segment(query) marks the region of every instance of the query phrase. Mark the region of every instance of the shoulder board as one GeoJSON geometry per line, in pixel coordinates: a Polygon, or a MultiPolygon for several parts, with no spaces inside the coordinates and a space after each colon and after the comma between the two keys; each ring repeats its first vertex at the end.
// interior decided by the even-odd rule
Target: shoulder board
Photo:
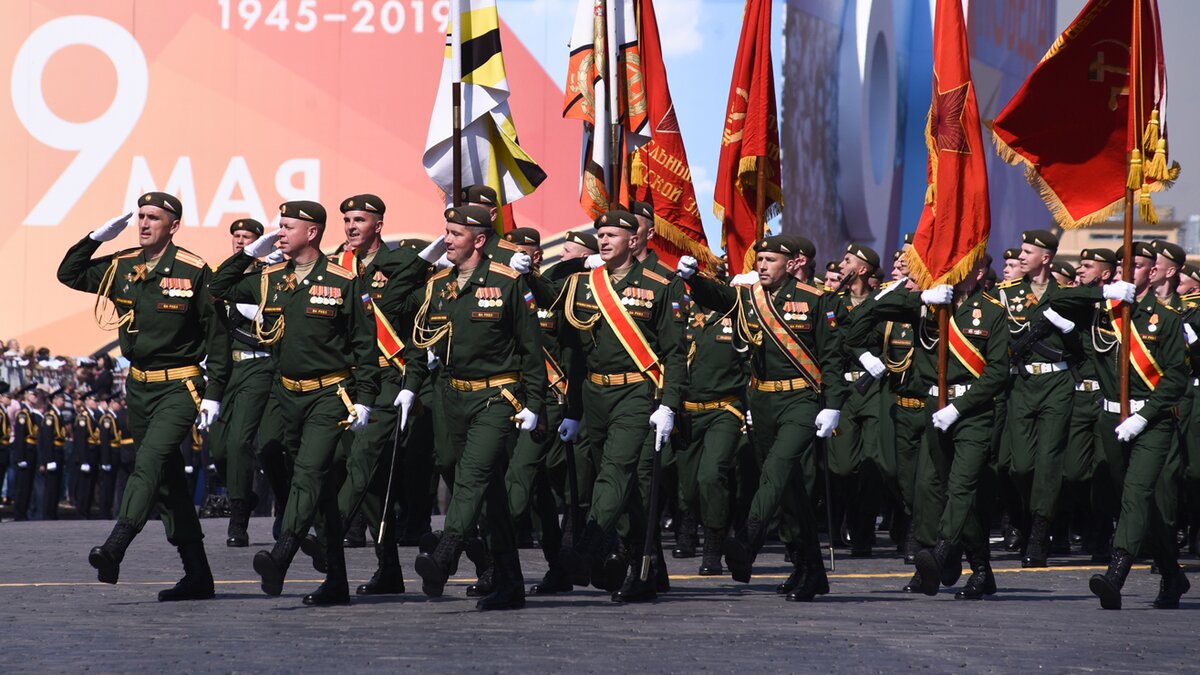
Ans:
{"type": "Polygon", "coordinates": [[[897,283],[893,280],[887,280],[889,281],[885,281],[878,287],[881,289],[885,289],[897,283]]]}
{"type": "Polygon", "coordinates": [[[327,266],[327,271],[336,276],[338,276],[348,280],[353,280],[355,277],[354,273],[338,264],[332,260],[330,260],[327,266]]]}
{"type": "Polygon", "coordinates": [[[489,267],[489,271],[491,271],[514,280],[521,275],[516,270],[503,264],[498,263],[493,260],[489,267]]]}
{"type": "Polygon", "coordinates": [[[118,252],[119,253],[114,254],[114,259],[121,259],[133,257],[138,256],[141,252],[141,248],[134,248],[118,252]]]}
{"type": "Polygon", "coordinates": [[[1200,292],[1191,293],[1182,295],[1180,297],[1182,301],[1200,302],[1200,292]]]}
{"type": "Polygon", "coordinates": [[[996,285],[997,288],[1008,288],[1016,285],[1022,282],[1022,279],[1015,279],[1011,280],[1003,281],[996,285]]]}
{"type": "Polygon", "coordinates": [[[1169,300],[1167,299],[1158,298],[1157,301],[1160,306],[1173,312],[1177,314],[1181,313],[1179,309],[1169,304],[1169,300]]]}
{"type": "Polygon", "coordinates": [[[642,274],[643,277],[664,285],[668,285],[669,281],[664,277],[657,273],[649,269],[643,269],[642,274]]]}
{"type": "Polygon", "coordinates": [[[521,251],[520,247],[513,243],[501,237],[497,238],[497,247],[503,249],[511,251],[521,251]]]}
{"type": "Polygon", "coordinates": [[[207,265],[202,258],[184,249],[179,248],[176,253],[176,260],[183,262],[193,267],[200,269],[204,269],[207,265]]]}
{"type": "Polygon", "coordinates": [[[980,294],[988,301],[994,304],[999,307],[1004,308],[1005,306],[1000,300],[993,296],[985,292],[980,294]]]}
{"type": "Polygon", "coordinates": [[[429,278],[428,283],[431,283],[437,280],[445,277],[449,275],[452,269],[448,267],[438,271],[429,278]]]}
{"type": "Polygon", "coordinates": [[[288,262],[281,262],[273,265],[267,266],[262,269],[262,274],[268,275],[281,270],[287,266],[288,262]]]}
{"type": "Polygon", "coordinates": [[[797,288],[806,291],[815,295],[820,296],[827,292],[832,292],[832,290],[827,287],[824,289],[802,282],[797,282],[797,288]]]}

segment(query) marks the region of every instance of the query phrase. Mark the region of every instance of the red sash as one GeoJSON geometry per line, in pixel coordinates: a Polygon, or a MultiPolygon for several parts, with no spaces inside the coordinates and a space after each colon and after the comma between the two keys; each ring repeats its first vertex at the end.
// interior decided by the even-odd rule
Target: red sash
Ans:
{"type": "Polygon", "coordinates": [[[659,389],[663,387],[663,375],[658,358],[618,297],[613,287],[606,266],[601,266],[590,271],[591,288],[603,316],[621,342],[627,353],[641,372],[649,377],[659,389]]]}
{"type": "Polygon", "coordinates": [[[981,377],[986,362],[982,354],[975,348],[961,331],[952,313],[948,322],[950,328],[947,345],[950,352],[975,378],[981,377]]]}
{"type": "Polygon", "coordinates": [[[547,350],[543,348],[545,366],[546,368],[549,387],[558,393],[558,395],[565,398],[567,390],[567,383],[566,376],[547,350]]]}
{"type": "MultiPolygon", "coordinates": [[[[403,341],[384,315],[375,309],[372,301],[368,307],[375,318],[377,339],[377,345],[384,357],[392,362],[396,362],[401,369],[404,364],[403,360],[399,355],[404,347],[403,341]]],[[[357,276],[361,275],[360,263],[353,249],[346,248],[337,257],[335,262],[342,267],[352,272],[357,276]]]]}
{"type": "Polygon", "coordinates": [[[793,364],[813,385],[815,389],[819,389],[821,382],[821,373],[815,358],[802,342],[798,340],[778,315],[777,310],[771,301],[761,283],[755,283],[750,290],[756,311],[761,321],[776,344],[788,357],[793,364]]]}
{"type": "MultiPolygon", "coordinates": [[[[1131,325],[1130,335],[1133,339],[1130,345],[1130,359],[1132,367],[1147,386],[1152,390],[1156,388],[1163,373],[1162,369],[1153,357],[1137,330],[1131,325]]],[[[1122,301],[1110,300],[1106,304],[1118,341],[1121,337],[1123,320],[1121,309],[1122,301]]]]}

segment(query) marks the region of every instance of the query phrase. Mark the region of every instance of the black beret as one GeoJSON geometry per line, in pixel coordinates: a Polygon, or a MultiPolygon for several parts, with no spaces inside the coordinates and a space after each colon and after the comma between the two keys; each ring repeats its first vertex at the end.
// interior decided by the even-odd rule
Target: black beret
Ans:
{"type": "Polygon", "coordinates": [[[595,237],[592,233],[573,231],[568,231],[563,240],[575,243],[593,251],[598,251],[598,245],[595,237]]]}
{"type": "MultiPolygon", "coordinates": [[[[1143,241],[1136,241],[1132,243],[1133,257],[1143,257],[1152,260],[1156,260],[1157,256],[1157,252],[1152,243],[1143,241]]],[[[1124,246],[1116,251],[1116,257],[1119,262],[1124,259],[1124,246]]]]}
{"type": "Polygon", "coordinates": [[[326,224],[326,212],[324,207],[320,204],[316,202],[304,200],[286,202],[280,205],[280,215],[286,217],[302,220],[315,223],[322,225],[326,224]]]}
{"type": "Polygon", "coordinates": [[[265,228],[261,222],[251,218],[245,218],[234,221],[230,226],[229,230],[231,235],[238,231],[247,231],[252,233],[257,236],[262,236],[265,228]]]}
{"type": "Polygon", "coordinates": [[[1020,253],[1020,248],[1009,248],[1004,250],[1003,256],[1005,260],[1014,260],[1019,259],[1020,253]]]}
{"type": "Polygon", "coordinates": [[[444,215],[447,222],[468,226],[492,229],[492,219],[490,211],[487,207],[472,204],[468,204],[463,206],[447,208],[444,215]]]}
{"type": "Polygon", "coordinates": [[[906,232],[903,236],[902,245],[912,245],[915,232],[906,232]]]}
{"type": "Polygon", "coordinates": [[[880,263],[880,258],[877,252],[868,247],[858,244],[851,243],[847,247],[846,252],[862,260],[874,268],[878,268],[880,263]]]}
{"type": "Polygon", "coordinates": [[[387,207],[380,198],[371,194],[360,194],[348,198],[343,201],[340,206],[340,212],[345,213],[352,211],[363,211],[383,215],[387,207]]]}
{"type": "Polygon", "coordinates": [[[1184,264],[1181,269],[1181,273],[1185,276],[1189,277],[1198,282],[1200,282],[1200,267],[1189,264],[1184,264]]]}
{"type": "Polygon", "coordinates": [[[650,203],[642,201],[631,201],[629,205],[628,211],[636,216],[646,217],[653,221],[654,217],[654,212],[653,207],[650,203]]]}
{"type": "Polygon", "coordinates": [[[1049,250],[1053,252],[1057,250],[1059,243],[1057,236],[1050,232],[1045,230],[1029,230],[1022,233],[1022,242],[1034,245],[1049,250]]]}
{"type": "Polygon", "coordinates": [[[65,395],[65,390],[62,388],[58,388],[51,392],[48,397],[52,398],[65,395]]]}
{"type": "Polygon", "coordinates": [[[893,262],[894,262],[900,259],[903,254],[903,252],[899,250],[893,252],[892,258],[893,262]]]}
{"type": "Polygon", "coordinates": [[[540,233],[535,229],[528,227],[519,227],[504,233],[503,238],[508,241],[518,245],[531,245],[540,247],[541,243],[540,233]]]}
{"type": "Polygon", "coordinates": [[[168,211],[172,213],[177,217],[182,215],[182,206],[180,200],[173,195],[163,192],[150,192],[142,195],[138,201],[138,206],[154,206],[168,211]]]}
{"type": "Polygon", "coordinates": [[[1076,269],[1072,266],[1064,262],[1055,262],[1051,267],[1052,272],[1066,277],[1073,280],[1076,276],[1076,269]]]}
{"type": "Polygon", "coordinates": [[[1111,250],[1103,248],[1091,248],[1089,249],[1083,249],[1080,253],[1080,260],[1090,260],[1110,264],[1115,264],[1118,259],[1118,255],[1111,250]]]}
{"type": "Polygon", "coordinates": [[[462,188],[461,197],[461,201],[466,204],[482,204],[489,207],[496,207],[500,205],[496,191],[491,187],[484,185],[470,185],[462,188]]]}
{"type": "Polygon", "coordinates": [[[795,257],[798,253],[798,249],[792,237],[785,235],[778,235],[761,238],[755,244],[755,251],[761,253],[778,253],[786,255],[790,257],[795,257]]]}
{"type": "Polygon", "coordinates": [[[1154,246],[1158,253],[1174,263],[1182,265],[1186,262],[1187,255],[1185,250],[1180,246],[1176,244],[1159,240],[1154,242],[1154,246]]]}
{"type": "Polygon", "coordinates": [[[95,390],[89,389],[82,393],[79,397],[81,400],[94,399],[98,399],[98,394],[95,390]]]}
{"type": "Polygon", "coordinates": [[[621,209],[613,209],[595,219],[594,226],[597,230],[602,227],[615,227],[632,231],[637,231],[638,224],[633,214],[621,209]]]}
{"type": "Polygon", "coordinates": [[[429,241],[416,238],[406,238],[398,241],[396,247],[398,249],[402,249],[406,248],[420,251],[427,247],[430,243],[429,241]]]}
{"type": "Polygon", "coordinates": [[[37,387],[37,383],[29,383],[17,391],[15,394],[22,395],[35,390],[37,387]]]}
{"type": "Polygon", "coordinates": [[[796,253],[803,255],[810,259],[814,258],[816,253],[816,248],[814,243],[810,240],[804,237],[797,235],[786,235],[793,244],[796,253]]]}
{"type": "Polygon", "coordinates": [[[825,269],[827,272],[836,273],[840,274],[840,264],[836,261],[831,261],[826,264],[825,269]]]}

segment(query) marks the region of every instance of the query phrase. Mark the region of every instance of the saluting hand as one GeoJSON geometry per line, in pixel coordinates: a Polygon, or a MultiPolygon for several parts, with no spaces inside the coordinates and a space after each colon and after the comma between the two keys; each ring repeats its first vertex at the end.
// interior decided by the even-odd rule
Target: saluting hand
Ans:
{"type": "Polygon", "coordinates": [[[530,255],[523,251],[518,251],[513,254],[509,262],[509,266],[520,274],[527,274],[532,268],[532,259],[530,255]]]}
{"type": "Polygon", "coordinates": [[[92,240],[100,242],[106,242],[116,238],[125,228],[128,224],[134,213],[130,212],[111,220],[95,230],[89,236],[92,240]]]}
{"type": "Polygon", "coordinates": [[[281,232],[280,228],[261,236],[253,242],[247,245],[243,248],[243,252],[251,257],[260,258],[268,255],[276,248],[276,244],[281,232]]]}

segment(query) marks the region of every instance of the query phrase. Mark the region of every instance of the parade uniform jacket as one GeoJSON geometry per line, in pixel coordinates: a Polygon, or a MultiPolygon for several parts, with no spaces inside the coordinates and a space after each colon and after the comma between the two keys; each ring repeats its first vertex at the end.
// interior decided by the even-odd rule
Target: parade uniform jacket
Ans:
{"type": "Polygon", "coordinates": [[[99,465],[113,467],[120,462],[120,456],[121,438],[115,414],[111,410],[106,410],[101,415],[99,421],[99,465]]]}
{"type": "Polygon", "coordinates": [[[233,303],[254,303],[259,305],[265,335],[281,330],[274,345],[279,373],[284,377],[295,380],[313,379],[348,369],[352,378],[347,388],[359,403],[372,401],[379,390],[378,351],[370,297],[355,274],[331,261],[323,252],[319,254],[312,269],[303,281],[297,279],[292,260],[263,268],[261,272],[248,274],[244,272],[254,259],[240,251],[223,262],[211,282],[212,293],[217,297],[233,303]]]}
{"type": "MultiPolygon", "coordinates": [[[[382,242],[369,263],[364,264],[362,254],[356,254],[355,262],[356,271],[374,306],[374,311],[382,312],[398,335],[406,344],[411,336],[412,312],[405,312],[404,307],[409,298],[415,295],[427,278],[432,266],[417,256],[417,251],[402,244],[394,250],[382,242]]],[[[389,362],[381,349],[376,349],[377,365],[381,370],[381,377],[393,378],[399,384],[403,370],[399,363],[389,362]]],[[[403,351],[399,356],[403,360],[403,351]]]]}
{"type": "MultiPolygon", "coordinates": [[[[1041,299],[1034,294],[1029,278],[1015,279],[999,283],[996,287],[996,296],[1006,311],[1010,333],[1015,337],[1027,329],[1030,324],[1039,319],[1058,293],[1066,290],[1051,276],[1041,299]]],[[[1078,353],[1079,347],[1073,334],[1064,334],[1056,329],[1040,341],[1047,347],[1064,352],[1064,360],[1078,353]]],[[[1051,363],[1050,359],[1032,349],[1024,363],[1051,363]]]]}
{"type": "Polygon", "coordinates": [[[118,329],[121,351],[133,367],[146,371],[195,366],[205,361],[207,381],[205,398],[221,400],[230,373],[231,359],[228,339],[209,292],[210,270],[201,258],[170,242],[152,271],[147,271],[143,249],[137,248],[94,259],[90,258],[102,244],[86,236],[68,251],[58,270],[58,280],[73,289],[102,295],[112,303],[122,323],[118,329]]]}
{"type": "MultiPolygon", "coordinates": [[[[623,278],[612,283],[615,293],[628,303],[624,305],[634,323],[656,355],[663,374],[661,404],[680,412],[687,381],[686,360],[683,332],[686,320],[685,309],[669,299],[673,297],[672,280],[646,267],[644,262],[635,262],[623,278]]],[[[639,372],[638,366],[629,355],[613,328],[604,319],[593,293],[588,271],[573,275],[573,280],[564,291],[564,310],[573,327],[581,367],[574,369],[572,386],[579,388],[587,374],[610,375],[639,372]],[[588,329],[578,329],[579,325],[588,325],[588,329]]],[[[577,420],[576,411],[571,411],[567,416],[577,420]]]]}
{"type": "Polygon", "coordinates": [[[37,465],[39,436],[43,418],[43,414],[23,403],[16,416],[16,426],[12,445],[11,462],[14,466],[22,462],[28,462],[28,469],[37,465]]]}
{"type": "Polygon", "coordinates": [[[76,419],[73,439],[76,450],[77,459],[80,464],[89,464],[94,471],[99,468],[100,432],[99,420],[100,414],[98,410],[85,410],[76,419]]]}
{"type": "Polygon", "coordinates": [[[61,413],[52,406],[48,406],[44,415],[37,437],[37,464],[43,467],[52,462],[57,463],[59,472],[65,468],[65,453],[66,431],[63,424],[61,413]]]}
{"type": "MultiPolygon", "coordinates": [[[[1131,400],[1146,402],[1137,413],[1148,420],[1170,413],[1182,397],[1187,385],[1186,343],[1179,310],[1148,292],[1139,300],[1135,300],[1131,313],[1131,335],[1135,331],[1162,372],[1156,387],[1151,388],[1131,366],[1129,381],[1131,400]]],[[[1093,357],[1096,361],[1096,372],[1103,398],[1116,403],[1120,398],[1120,348],[1118,336],[1100,285],[1062,289],[1050,303],[1058,312],[1077,312],[1082,307],[1095,307],[1090,332],[1093,357]]]]}
{"type": "MultiPolygon", "coordinates": [[[[824,408],[840,409],[848,394],[848,385],[842,377],[841,369],[844,359],[838,327],[836,297],[823,289],[788,278],[773,294],[769,292],[771,302],[796,338],[814,355],[821,374],[821,393],[825,396],[824,408]]],[[[753,346],[750,361],[751,375],[758,380],[791,380],[805,376],[773,339],[763,334],[765,329],[754,305],[751,287],[730,287],[707,276],[695,275],[689,281],[692,299],[702,306],[722,313],[733,312],[737,322],[737,328],[753,346]]]]}
{"type": "Polygon", "coordinates": [[[15,440],[12,434],[12,426],[8,414],[6,410],[0,409],[0,466],[8,467],[10,462],[10,454],[11,448],[15,440]]]}
{"type": "Polygon", "coordinates": [[[456,269],[452,268],[442,270],[429,279],[420,298],[421,305],[416,314],[412,338],[406,345],[405,389],[418,393],[430,373],[425,349],[442,347],[444,351],[443,365],[449,378],[476,381],[516,372],[524,386],[524,405],[540,415],[544,409],[547,386],[545,362],[533,296],[516,270],[487,259],[481,261],[462,287],[458,286],[456,269]]]}
{"type": "Polygon", "coordinates": [[[686,400],[699,403],[715,401],[731,397],[742,398],[749,378],[748,353],[746,344],[736,339],[735,317],[731,314],[722,315],[716,312],[707,312],[689,302],[692,313],[685,335],[688,346],[687,359],[689,376],[686,400]]]}

